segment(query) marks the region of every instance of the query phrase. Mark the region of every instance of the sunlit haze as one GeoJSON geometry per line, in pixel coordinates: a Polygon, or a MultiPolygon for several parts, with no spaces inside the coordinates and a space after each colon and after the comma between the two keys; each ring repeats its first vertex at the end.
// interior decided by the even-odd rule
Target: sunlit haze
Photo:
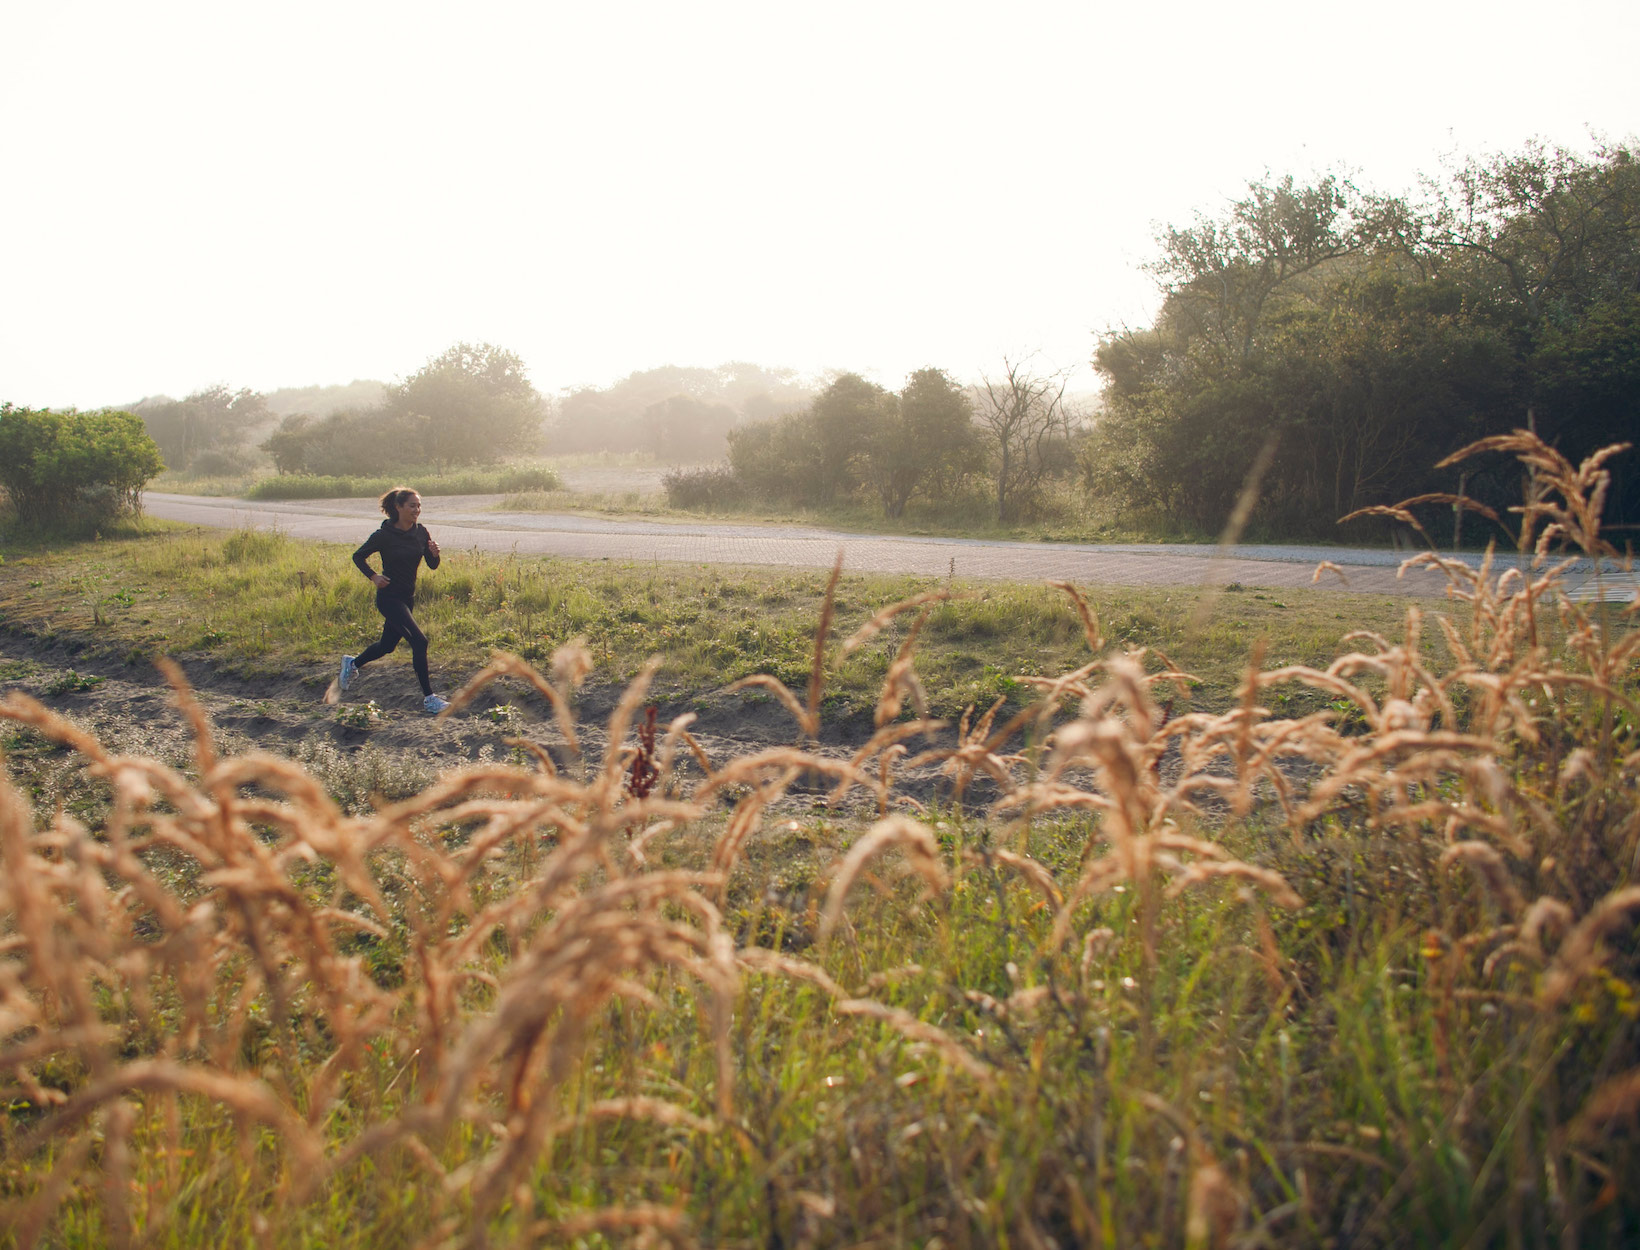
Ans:
{"type": "Polygon", "coordinates": [[[732,3],[201,4],[9,1],[0,7],[0,398],[34,406],[103,406],[222,383],[259,389],[404,377],[457,340],[494,342],[521,354],[541,392],[609,383],[636,369],[744,360],[808,373],[849,368],[896,387],[911,369],[934,364],[965,380],[1025,352],[1094,384],[1087,361],[1099,330],[1152,316],[1155,229],[1219,210],[1255,177],[1340,169],[1377,191],[1408,191],[1447,154],[1517,149],[1533,136],[1581,149],[1640,132],[1640,6],[1629,0],[1564,3],[1202,4],[732,3]]]}

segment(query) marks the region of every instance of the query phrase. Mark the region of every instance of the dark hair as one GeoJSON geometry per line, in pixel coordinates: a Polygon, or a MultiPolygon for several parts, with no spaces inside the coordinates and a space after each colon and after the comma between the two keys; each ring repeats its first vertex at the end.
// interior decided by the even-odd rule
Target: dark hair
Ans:
{"type": "Polygon", "coordinates": [[[418,493],[412,488],[405,486],[397,486],[388,490],[380,499],[380,506],[390,520],[397,521],[398,517],[398,509],[412,496],[418,493]]]}

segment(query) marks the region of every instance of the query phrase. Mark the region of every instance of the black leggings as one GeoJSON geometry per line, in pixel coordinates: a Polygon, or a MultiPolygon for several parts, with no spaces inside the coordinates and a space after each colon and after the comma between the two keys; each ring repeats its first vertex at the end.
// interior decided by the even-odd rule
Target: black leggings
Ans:
{"type": "Polygon", "coordinates": [[[377,589],[376,605],[384,620],[381,638],[354,659],[355,666],[361,667],[394,651],[401,640],[407,640],[411,647],[413,667],[424,695],[432,695],[428,659],[428,640],[413,618],[410,604],[387,589],[377,589]]]}

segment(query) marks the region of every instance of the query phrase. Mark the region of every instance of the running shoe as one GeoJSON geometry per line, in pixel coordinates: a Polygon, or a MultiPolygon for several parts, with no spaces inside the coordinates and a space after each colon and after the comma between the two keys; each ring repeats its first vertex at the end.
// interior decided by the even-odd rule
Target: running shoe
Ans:
{"type": "Polygon", "coordinates": [[[435,694],[429,694],[424,699],[424,708],[430,714],[436,715],[450,706],[448,701],[435,694]]]}
{"type": "Polygon", "coordinates": [[[341,690],[346,691],[357,676],[358,671],[354,656],[350,655],[342,655],[339,677],[339,686],[341,690]]]}

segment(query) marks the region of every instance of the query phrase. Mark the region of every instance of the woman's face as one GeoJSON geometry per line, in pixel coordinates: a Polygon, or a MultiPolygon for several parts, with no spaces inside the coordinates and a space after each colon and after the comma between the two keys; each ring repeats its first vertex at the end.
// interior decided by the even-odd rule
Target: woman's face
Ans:
{"type": "Polygon", "coordinates": [[[418,522],[422,504],[420,496],[412,492],[405,501],[397,505],[397,523],[400,527],[408,529],[412,527],[418,522]]]}

